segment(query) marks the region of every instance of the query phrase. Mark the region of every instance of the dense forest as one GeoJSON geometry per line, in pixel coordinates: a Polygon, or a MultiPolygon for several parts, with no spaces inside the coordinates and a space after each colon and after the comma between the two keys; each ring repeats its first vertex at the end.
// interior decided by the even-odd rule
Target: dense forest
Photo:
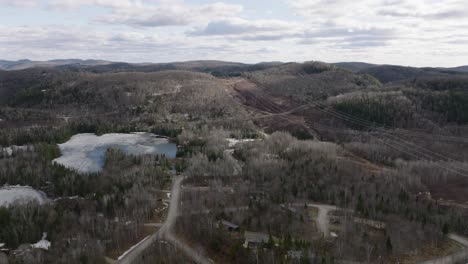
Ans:
{"type": "Polygon", "coordinates": [[[154,65],[106,64],[98,65],[73,65],[0,72],[0,186],[29,186],[47,197],[48,203],[18,202],[0,208],[0,243],[10,263],[106,263],[106,257],[115,260],[132,246],[153,234],[157,234],[169,213],[174,179],[182,176],[181,199],[176,217],[174,237],[158,237],[142,254],[141,263],[179,263],[193,260],[180,245],[182,241],[216,263],[336,263],[340,261],[353,261],[361,263],[414,263],[452,254],[463,247],[451,239],[451,235],[468,236],[468,163],[468,80],[464,73],[446,70],[353,64],[332,65],[319,62],[243,64],[208,61],[154,65]],[[100,172],[81,173],[53,161],[62,155],[61,145],[80,133],[104,134],[146,132],[165,137],[177,146],[176,158],[147,154],[132,155],[111,146],[103,150],[104,162],[100,172]],[[44,232],[52,246],[47,250],[30,247],[42,239],[44,232]]]}

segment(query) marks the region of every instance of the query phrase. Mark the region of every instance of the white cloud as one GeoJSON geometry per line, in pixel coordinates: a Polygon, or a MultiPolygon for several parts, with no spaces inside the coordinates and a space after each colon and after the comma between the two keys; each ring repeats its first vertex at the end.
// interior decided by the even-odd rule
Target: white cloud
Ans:
{"type": "Polygon", "coordinates": [[[253,61],[280,60],[323,60],[327,61],[362,60],[371,62],[422,65],[447,65],[466,64],[468,60],[468,5],[465,0],[285,0],[289,7],[279,11],[276,1],[271,1],[271,5],[260,10],[254,5],[246,4],[245,8],[234,0],[221,2],[186,0],[0,0],[3,7],[17,13],[16,7],[29,7],[28,12],[41,11],[41,18],[49,11],[50,17],[68,15],[72,18],[59,26],[57,20],[31,22],[33,18],[29,18],[28,22],[19,15],[9,19],[8,26],[0,26],[0,58],[65,58],[69,57],[100,58],[124,61],[165,61],[199,59],[215,59],[253,61]],[[274,10],[269,15],[265,15],[266,10],[274,10]]]}
{"type": "Polygon", "coordinates": [[[129,0],[47,0],[47,4],[50,8],[57,9],[75,9],[84,6],[97,6],[111,8],[129,8],[136,5],[139,5],[138,2],[134,2],[129,0]]]}
{"type": "Polygon", "coordinates": [[[37,5],[38,4],[38,0],[0,0],[0,4],[2,5],[6,5],[18,7],[33,7],[37,5]]]}
{"type": "Polygon", "coordinates": [[[110,9],[110,13],[102,15],[96,18],[96,21],[111,24],[122,24],[131,26],[146,27],[177,26],[188,25],[194,23],[204,22],[223,17],[233,17],[240,13],[244,8],[240,5],[228,4],[220,2],[202,5],[194,5],[188,4],[182,1],[169,1],[165,0],[153,1],[108,0],[50,0],[48,3],[49,7],[59,9],[75,9],[84,6],[98,6],[110,9]]]}
{"type": "MultiPolygon", "coordinates": [[[[468,30],[460,28],[456,29],[452,28],[457,25],[468,25],[468,4],[463,0],[447,0],[443,1],[431,0],[357,0],[353,1],[341,0],[288,0],[290,6],[298,16],[303,17],[306,23],[313,25],[311,29],[300,43],[305,44],[323,40],[333,40],[338,41],[336,47],[347,48],[375,48],[397,43],[408,47],[416,42],[422,37],[426,37],[425,41],[445,36],[449,33],[454,33],[468,30]]],[[[433,48],[447,48],[442,42],[440,46],[433,48]]],[[[422,40],[418,41],[422,46],[422,40]]]]}
{"type": "Polygon", "coordinates": [[[234,16],[242,11],[242,6],[236,5],[232,5],[221,3],[215,3],[201,6],[195,6],[183,4],[163,4],[156,6],[134,6],[131,8],[115,9],[112,14],[98,18],[99,21],[104,22],[137,26],[147,27],[170,26],[174,25],[178,26],[207,21],[218,18],[234,16]]]}
{"type": "Polygon", "coordinates": [[[251,46],[239,47],[225,41],[213,40],[209,41],[188,39],[184,35],[174,36],[162,35],[132,31],[115,33],[107,32],[97,32],[91,28],[74,28],[58,26],[44,27],[10,27],[0,26],[0,32],[4,32],[0,37],[0,58],[5,59],[12,59],[27,58],[37,60],[45,60],[57,58],[85,58],[104,59],[118,61],[138,62],[147,61],[153,62],[193,60],[203,58],[215,59],[221,55],[228,57],[238,54],[254,54],[257,47],[251,46]]]}
{"type": "Polygon", "coordinates": [[[270,33],[281,32],[285,33],[295,31],[298,29],[299,25],[279,20],[247,20],[239,18],[232,18],[228,19],[225,19],[210,21],[206,27],[196,29],[188,33],[192,35],[202,35],[206,36],[213,35],[241,35],[251,33],[270,33]]]}

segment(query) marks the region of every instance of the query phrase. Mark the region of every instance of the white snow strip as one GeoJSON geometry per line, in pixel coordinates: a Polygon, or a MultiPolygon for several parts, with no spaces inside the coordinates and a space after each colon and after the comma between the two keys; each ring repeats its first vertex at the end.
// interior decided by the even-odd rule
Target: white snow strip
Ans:
{"type": "Polygon", "coordinates": [[[44,232],[41,240],[34,244],[31,244],[31,247],[34,248],[48,250],[50,248],[51,244],[51,242],[47,240],[46,241],[47,235],[47,234],[48,233],[44,232]]]}
{"type": "Polygon", "coordinates": [[[0,206],[8,206],[14,203],[24,203],[32,201],[36,201],[40,204],[45,204],[48,200],[45,194],[28,186],[22,186],[16,185],[18,186],[5,186],[0,189],[0,206]]]}
{"type": "Polygon", "coordinates": [[[78,134],[74,136],[68,141],[63,144],[58,144],[61,150],[62,156],[52,161],[70,168],[82,173],[100,172],[104,166],[106,150],[110,148],[116,148],[127,154],[135,155],[150,154],[163,154],[168,158],[175,158],[177,148],[175,144],[169,143],[168,139],[164,138],[160,138],[153,134],[145,133],[117,134],[118,133],[107,134],[100,136],[93,134],[85,133],[87,134],[78,134]]]}
{"type": "Polygon", "coordinates": [[[119,256],[117,260],[120,260],[126,256],[124,255],[126,255],[136,247],[140,245],[142,243],[151,236],[148,236],[146,237],[142,240],[133,246],[128,250],[125,252],[120,256],[119,256]]]}
{"type": "Polygon", "coordinates": [[[231,147],[232,147],[238,144],[239,143],[252,142],[256,140],[257,139],[237,139],[230,138],[226,139],[228,142],[228,146],[231,147]]]}
{"type": "Polygon", "coordinates": [[[3,153],[8,157],[12,155],[14,151],[19,151],[17,150],[23,151],[27,151],[30,146],[19,146],[14,145],[4,148],[2,148],[3,153]]]}
{"type": "Polygon", "coordinates": [[[85,198],[78,196],[70,196],[68,197],[59,197],[53,200],[54,202],[67,199],[68,200],[74,200],[81,199],[85,199],[85,198]]]}

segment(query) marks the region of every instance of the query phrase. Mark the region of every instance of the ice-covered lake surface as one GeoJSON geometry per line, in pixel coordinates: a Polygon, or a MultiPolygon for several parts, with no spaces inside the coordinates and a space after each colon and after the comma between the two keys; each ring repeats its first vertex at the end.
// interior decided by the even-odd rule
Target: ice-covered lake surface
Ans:
{"type": "Polygon", "coordinates": [[[74,169],[82,173],[87,173],[98,172],[102,170],[105,162],[105,154],[108,148],[118,149],[127,154],[133,155],[152,154],[164,155],[168,158],[175,158],[177,150],[177,146],[166,139],[150,133],[133,133],[127,134],[113,133],[100,136],[94,134],[87,133],[83,134],[78,134],[74,136],[68,141],[59,145],[62,156],[54,160],[54,162],[61,164],[68,168],[74,169]]]}
{"type": "Polygon", "coordinates": [[[14,203],[23,203],[32,201],[36,201],[40,204],[44,204],[48,201],[45,194],[32,188],[28,186],[5,186],[0,189],[0,206],[8,206],[14,203]]]}

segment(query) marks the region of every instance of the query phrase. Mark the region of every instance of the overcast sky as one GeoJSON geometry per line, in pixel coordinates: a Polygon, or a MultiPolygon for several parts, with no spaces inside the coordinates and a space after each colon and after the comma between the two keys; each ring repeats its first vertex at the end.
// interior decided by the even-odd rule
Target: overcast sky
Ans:
{"type": "Polygon", "coordinates": [[[329,62],[352,61],[419,66],[455,66],[468,64],[468,0],[240,0],[224,1],[190,0],[0,0],[0,59],[16,60],[21,59],[43,60],[66,58],[97,59],[132,62],[163,62],[211,59],[246,62],[277,61],[301,61],[317,60],[329,62]]]}

